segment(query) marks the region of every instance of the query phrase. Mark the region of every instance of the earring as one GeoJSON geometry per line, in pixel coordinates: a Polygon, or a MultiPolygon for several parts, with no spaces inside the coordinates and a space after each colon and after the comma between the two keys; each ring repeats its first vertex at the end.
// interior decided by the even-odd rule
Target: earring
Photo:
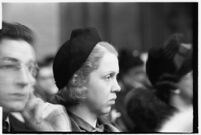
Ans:
{"type": "Polygon", "coordinates": [[[175,94],[180,94],[182,92],[178,89],[171,91],[175,94]]]}

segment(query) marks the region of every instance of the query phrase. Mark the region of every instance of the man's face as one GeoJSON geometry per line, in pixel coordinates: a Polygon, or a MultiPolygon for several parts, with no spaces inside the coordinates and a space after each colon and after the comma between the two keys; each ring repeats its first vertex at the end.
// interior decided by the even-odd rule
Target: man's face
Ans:
{"type": "Polygon", "coordinates": [[[50,65],[40,68],[38,75],[37,82],[37,88],[39,88],[39,90],[44,91],[42,92],[48,95],[46,96],[50,95],[53,95],[57,93],[58,92],[58,88],[56,86],[53,75],[52,66],[53,65],[50,65]]]}
{"type": "Polygon", "coordinates": [[[115,101],[117,97],[116,94],[116,92],[120,91],[120,88],[117,82],[117,79],[116,79],[118,72],[119,74],[119,69],[117,56],[114,56],[116,55],[110,53],[106,53],[100,61],[98,69],[93,71],[89,76],[89,81],[87,85],[88,93],[88,95],[87,100],[89,104],[88,104],[92,111],[93,111],[99,115],[100,114],[104,114],[109,113],[110,109],[111,111],[111,106],[115,104],[115,101]]]}
{"type": "Polygon", "coordinates": [[[35,57],[34,51],[31,45],[25,41],[21,40],[3,39],[0,43],[0,106],[2,106],[4,110],[4,111],[9,112],[19,111],[23,110],[27,101],[29,97],[29,93],[33,90],[33,86],[35,82],[35,80],[34,76],[36,72],[36,68],[35,57]]]}

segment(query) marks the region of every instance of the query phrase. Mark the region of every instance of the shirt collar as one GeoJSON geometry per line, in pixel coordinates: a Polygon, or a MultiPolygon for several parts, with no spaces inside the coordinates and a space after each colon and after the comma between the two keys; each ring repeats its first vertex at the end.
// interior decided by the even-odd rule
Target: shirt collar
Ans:
{"type": "Polygon", "coordinates": [[[90,124],[78,116],[70,112],[69,111],[69,115],[71,118],[76,124],[80,129],[81,130],[87,132],[103,132],[104,130],[104,128],[103,123],[102,125],[98,119],[96,127],[91,126],[90,124]]]}
{"type": "Polygon", "coordinates": [[[6,128],[7,131],[5,132],[10,132],[11,128],[10,130],[10,123],[9,116],[8,116],[4,119],[3,120],[3,128],[6,128]]]}

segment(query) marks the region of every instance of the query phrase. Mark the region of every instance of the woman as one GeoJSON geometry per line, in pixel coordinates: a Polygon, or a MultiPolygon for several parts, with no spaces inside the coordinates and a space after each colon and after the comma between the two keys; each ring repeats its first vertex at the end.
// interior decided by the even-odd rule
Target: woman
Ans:
{"type": "MultiPolygon", "coordinates": [[[[156,90],[155,92],[157,97],[174,109],[176,113],[182,113],[186,111],[187,110],[192,110],[193,92],[193,79],[192,56],[192,46],[190,43],[186,42],[182,35],[176,34],[169,38],[169,39],[163,47],[153,49],[149,51],[148,60],[146,66],[147,76],[148,74],[149,79],[156,90]]],[[[193,113],[186,113],[192,115],[183,119],[185,124],[185,119],[190,125],[192,131],[192,123],[193,113]],[[191,121],[191,123],[188,122],[191,121]]],[[[180,129],[182,128],[174,128],[174,132],[183,132],[185,131],[180,129]]],[[[160,132],[166,131],[165,132],[168,130],[160,130],[160,132]]],[[[181,124],[177,119],[177,124],[181,124]]],[[[192,112],[194,111],[190,111],[188,112],[192,112]]],[[[164,129],[163,127],[162,125],[162,129],[164,129]]],[[[170,131],[172,131],[171,128],[170,131]]]]}
{"type": "Polygon", "coordinates": [[[147,60],[146,68],[147,74],[152,84],[156,89],[156,95],[162,100],[166,103],[174,107],[179,110],[182,110],[192,105],[193,95],[193,79],[192,72],[193,74],[192,63],[192,45],[188,43],[183,39],[182,35],[176,34],[169,38],[169,39],[164,46],[160,48],[156,48],[149,51],[148,62],[147,60]]]}
{"type": "Polygon", "coordinates": [[[115,104],[116,97],[116,93],[120,91],[120,88],[117,82],[116,78],[119,71],[117,52],[112,45],[106,42],[102,42],[95,28],[86,28],[84,29],[77,29],[72,31],[70,39],[62,46],[56,54],[53,66],[54,77],[59,91],[55,98],[54,102],[60,104],[64,105],[70,118],[73,133],[74,132],[116,132],[120,131],[107,121],[100,117],[102,117],[109,113],[111,109],[111,106],[115,104]]]}

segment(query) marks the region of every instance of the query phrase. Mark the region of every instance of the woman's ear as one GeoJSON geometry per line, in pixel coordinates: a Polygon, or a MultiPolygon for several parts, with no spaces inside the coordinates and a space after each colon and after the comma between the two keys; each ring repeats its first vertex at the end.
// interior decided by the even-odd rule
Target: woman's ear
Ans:
{"type": "Polygon", "coordinates": [[[80,99],[83,100],[85,100],[87,97],[88,90],[86,86],[83,86],[79,87],[75,90],[77,90],[77,94],[78,94],[80,99]]]}

